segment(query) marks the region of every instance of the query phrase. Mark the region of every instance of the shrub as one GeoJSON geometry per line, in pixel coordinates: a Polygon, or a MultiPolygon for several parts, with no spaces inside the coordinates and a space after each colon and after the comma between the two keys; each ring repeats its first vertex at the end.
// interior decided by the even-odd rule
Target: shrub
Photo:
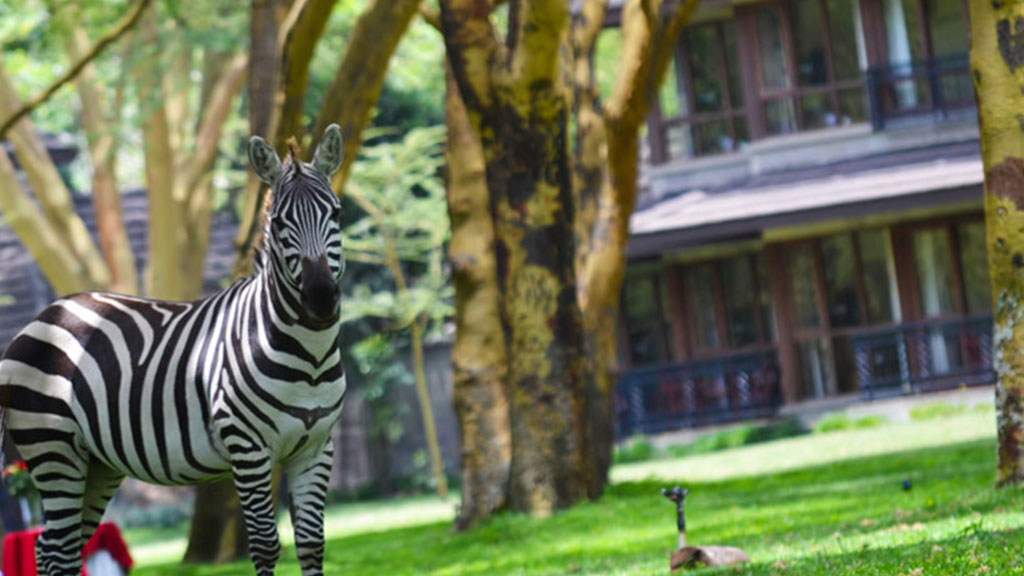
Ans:
{"type": "Polygon", "coordinates": [[[748,437],[747,444],[754,444],[798,436],[808,432],[797,418],[787,418],[780,421],[767,424],[763,426],[755,428],[748,437]]]}
{"type": "Polygon", "coordinates": [[[882,415],[869,415],[856,419],[850,418],[847,414],[837,413],[827,415],[817,422],[814,427],[814,433],[826,433],[839,430],[862,429],[878,427],[888,422],[888,419],[882,415]]]}
{"type": "Polygon", "coordinates": [[[853,427],[859,429],[873,428],[881,426],[889,422],[888,418],[883,415],[874,415],[868,415],[853,421],[853,427]]]}
{"type": "Polygon", "coordinates": [[[968,408],[965,404],[953,404],[945,402],[930,402],[932,403],[921,404],[910,409],[909,416],[912,421],[923,421],[949,417],[958,414],[966,412],[968,408]]]}
{"type": "Polygon", "coordinates": [[[636,437],[617,447],[616,448],[613,455],[613,462],[617,464],[646,461],[654,458],[656,452],[653,445],[649,441],[642,437],[636,437]]]}
{"type": "Polygon", "coordinates": [[[845,414],[838,413],[827,415],[815,423],[813,430],[816,433],[826,433],[834,431],[851,429],[854,426],[851,418],[845,414]]]}
{"type": "Polygon", "coordinates": [[[982,413],[991,413],[995,412],[995,407],[994,403],[990,402],[983,402],[975,404],[971,407],[971,412],[982,413]]]}
{"type": "Polygon", "coordinates": [[[791,418],[760,426],[756,426],[747,424],[701,436],[694,441],[687,444],[670,446],[667,450],[674,456],[679,457],[710,453],[748,445],[771,441],[800,435],[806,432],[798,420],[794,418],[791,418]]]}

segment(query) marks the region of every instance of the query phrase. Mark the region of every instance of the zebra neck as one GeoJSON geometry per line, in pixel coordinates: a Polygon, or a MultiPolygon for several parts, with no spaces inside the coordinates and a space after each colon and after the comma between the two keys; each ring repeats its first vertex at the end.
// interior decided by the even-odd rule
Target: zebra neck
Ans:
{"type": "Polygon", "coordinates": [[[264,326],[272,327],[272,334],[276,333],[300,345],[312,356],[321,362],[336,348],[340,322],[324,327],[313,327],[305,324],[298,310],[299,302],[298,293],[269,270],[264,270],[262,281],[258,283],[258,297],[259,305],[255,307],[255,313],[260,314],[264,326]]]}

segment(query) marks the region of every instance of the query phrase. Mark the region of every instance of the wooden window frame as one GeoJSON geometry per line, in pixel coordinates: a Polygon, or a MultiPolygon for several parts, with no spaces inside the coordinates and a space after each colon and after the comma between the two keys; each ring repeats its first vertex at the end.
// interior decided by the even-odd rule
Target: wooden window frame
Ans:
{"type": "Polygon", "coordinates": [[[681,339],[686,342],[684,346],[677,346],[677,352],[680,356],[679,360],[704,360],[741,353],[770,350],[776,346],[764,323],[760,290],[768,290],[769,306],[773,300],[770,286],[762,286],[757,270],[757,257],[765,257],[761,251],[755,251],[728,257],[703,260],[674,265],[674,269],[676,288],[669,288],[675,292],[670,295],[670,301],[678,301],[678,308],[673,319],[673,324],[678,325],[681,339]],[[755,323],[757,334],[757,342],[742,346],[734,346],[729,335],[727,311],[722,285],[722,262],[736,258],[746,258],[752,279],[751,288],[755,310],[755,323]],[[712,274],[712,287],[714,298],[715,323],[718,334],[718,345],[712,348],[696,348],[696,328],[689,311],[688,292],[691,288],[686,281],[686,269],[704,265],[710,266],[712,274]]]}
{"type": "Polygon", "coordinates": [[[738,42],[738,31],[732,31],[737,37],[737,47],[734,62],[730,62],[728,51],[726,47],[725,26],[735,25],[731,18],[704,23],[685,29],[674,49],[674,63],[680,82],[674,87],[680,99],[686,102],[687,113],[668,118],[664,117],[659,98],[655,97],[648,119],[648,128],[652,136],[652,159],[656,164],[671,160],[668,144],[668,135],[671,128],[686,127],[695,133],[701,126],[725,120],[733,145],[731,150],[705,152],[701,150],[699,140],[692,136],[693,147],[691,159],[732,153],[738,149],[736,123],[742,121],[747,113],[745,105],[734,107],[735,98],[729,79],[729,64],[739,66],[741,58],[738,42]],[[701,27],[710,27],[714,29],[719,87],[722,93],[722,110],[711,112],[697,112],[692,69],[687,56],[690,31],[701,27]]]}
{"type": "MultiPolygon", "coordinates": [[[[671,299],[669,309],[665,309],[666,296],[670,296],[666,269],[657,269],[634,273],[633,277],[641,277],[650,276],[654,277],[656,328],[660,334],[661,342],[661,358],[654,362],[648,362],[641,365],[659,364],[672,361],[674,356],[674,339],[675,335],[671,325],[674,321],[671,308],[671,299]]],[[[630,340],[629,316],[626,308],[627,298],[628,277],[623,283],[619,306],[618,338],[621,352],[620,357],[624,365],[623,370],[637,365],[632,353],[632,346],[630,340]]]]}
{"type": "Polygon", "coordinates": [[[771,102],[789,99],[793,102],[796,132],[811,130],[827,130],[838,126],[830,126],[807,128],[803,112],[802,97],[826,93],[831,105],[831,111],[838,119],[841,115],[839,95],[843,92],[865,88],[864,78],[838,80],[836,76],[833,41],[826,0],[814,0],[817,17],[823,28],[827,82],[809,86],[800,86],[797,71],[797,57],[789,11],[787,7],[791,0],[773,0],[752,5],[742,10],[737,10],[737,19],[748,19],[747,31],[754,34],[750,40],[750,52],[746,55],[752,64],[749,74],[753,74],[757,93],[747,96],[748,117],[757,119],[762,125],[750,129],[751,138],[782,135],[768,133],[763,111],[765,106],[771,102]],[[765,87],[759,55],[761,51],[756,31],[756,11],[764,9],[776,10],[782,25],[780,33],[788,71],[787,76],[788,87],[781,89],[765,87]],[[753,116],[748,110],[754,106],[761,112],[753,116]]]}

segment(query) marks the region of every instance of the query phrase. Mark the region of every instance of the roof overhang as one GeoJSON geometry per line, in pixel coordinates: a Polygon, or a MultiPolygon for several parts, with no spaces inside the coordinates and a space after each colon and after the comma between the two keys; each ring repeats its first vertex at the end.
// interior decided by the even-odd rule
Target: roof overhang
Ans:
{"type": "Polygon", "coordinates": [[[910,213],[982,202],[983,172],[980,157],[973,157],[943,160],[820,179],[795,182],[767,187],[738,188],[711,193],[692,191],[662,201],[634,214],[631,220],[631,235],[627,254],[630,259],[645,259],[668,251],[705,244],[762,237],[774,230],[812,225],[817,223],[848,219],[861,219],[890,214],[910,213]]]}

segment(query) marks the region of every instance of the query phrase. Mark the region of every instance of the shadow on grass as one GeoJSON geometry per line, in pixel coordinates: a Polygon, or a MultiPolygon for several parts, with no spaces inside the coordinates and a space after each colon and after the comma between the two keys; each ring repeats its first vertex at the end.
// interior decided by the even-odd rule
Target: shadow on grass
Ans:
{"type": "MultiPolygon", "coordinates": [[[[751,574],[811,574],[898,574],[932,561],[961,570],[989,562],[994,574],[1013,574],[1010,568],[1022,552],[1024,514],[1009,519],[1001,512],[1024,510],[1024,494],[1019,490],[993,491],[994,443],[988,440],[889,454],[751,478],[691,485],[687,505],[688,535],[692,543],[739,545],[750,553],[755,563],[745,569],[751,574]],[[1004,527],[987,521],[988,515],[1004,519],[1004,527]],[[903,491],[903,479],[910,479],[912,490],[903,491]],[[943,554],[963,556],[955,559],[932,558],[943,554]],[[864,566],[864,570],[838,569],[850,565],[864,566]]],[[[328,541],[325,574],[431,574],[435,575],[532,574],[667,574],[667,558],[675,540],[674,508],[659,494],[662,482],[631,482],[610,487],[601,502],[585,503],[552,518],[540,520],[506,513],[467,533],[453,535],[447,522],[336,538],[328,541]]],[[[172,565],[137,570],[139,575],[174,574],[206,576],[253,573],[247,562],[218,567],[187,567],[172,565]]],[[[293,547],[285,550],[278,574],[299,574],[293,547]]],[[[924,574],[968,574],[974,571],[928,571],[924,574]]]]}

